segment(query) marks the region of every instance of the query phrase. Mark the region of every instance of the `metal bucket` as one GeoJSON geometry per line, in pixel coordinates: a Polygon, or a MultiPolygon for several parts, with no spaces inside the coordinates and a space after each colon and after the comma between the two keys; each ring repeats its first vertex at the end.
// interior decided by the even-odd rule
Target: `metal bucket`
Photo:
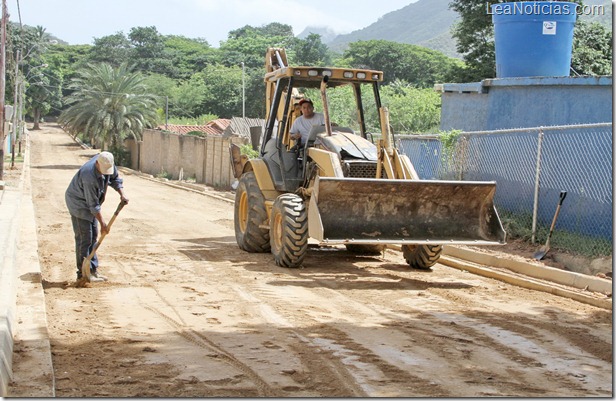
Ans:
{"type": "Polygon", "coordinates": [[[489,245],[505,243],[506,235],[493,203],[496,186],[495,182],[367,179],[319,177],[315,183],[309,206],[309,222],[310,236],[322,242],[332,243],[437,244],[462,244],[489,245]]]}

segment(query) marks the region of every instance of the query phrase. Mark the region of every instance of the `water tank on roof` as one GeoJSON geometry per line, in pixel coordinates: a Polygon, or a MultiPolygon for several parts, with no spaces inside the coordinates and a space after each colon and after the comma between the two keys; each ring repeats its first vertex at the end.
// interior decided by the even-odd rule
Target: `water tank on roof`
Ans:
{"type": "Polygon", "coordinates": [[[495,34],[496,68],[497,78],[514,77],[555,76],[569,76],[570,70],[573,34],[576,17],[576,3],[560,1],[520,1],[522,2],[499,3],[491,5],[492,20],[494,24],[495,34]]]}

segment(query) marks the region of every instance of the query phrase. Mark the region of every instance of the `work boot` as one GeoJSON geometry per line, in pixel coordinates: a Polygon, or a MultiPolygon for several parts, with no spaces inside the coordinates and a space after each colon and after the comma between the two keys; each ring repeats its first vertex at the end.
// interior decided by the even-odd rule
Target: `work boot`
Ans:
{"type": "Polygon", "coordinates": [[[108,281],[108,278],[99,273],[95,271],[91,273],[90,281],[93,282],[103,282],[108,281]]]}

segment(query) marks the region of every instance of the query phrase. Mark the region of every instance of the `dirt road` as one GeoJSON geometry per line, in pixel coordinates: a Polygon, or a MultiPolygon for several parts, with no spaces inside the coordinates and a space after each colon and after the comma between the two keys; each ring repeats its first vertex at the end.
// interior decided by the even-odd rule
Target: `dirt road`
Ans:
{"type": "MultiPolygon", "coordinates": [[[[151,181],[124,171],[125,186],[130,202],[120,215],[99,251],[102,272],[111,279],[108,283],[94,283],[91,288],[75,288],[74,246],[70,219],[64,203],[64,191],[78,167],[98,151],[82,149],[57,127],[49,126],[31,133],[31,176],[57,397],[479,397],[484,396],[547,397],[612,396],[612,313],[568,299],[524,289],[440,265],[429,272],[410,270],[399,252],[388,250],[383,257],[353,257],[342,248],[310,249],[303,269],[285,269],[276,267],[270,254],[250,254],[240,251],[235,242],[233,227],[233,204],[151,181]]],[[[103,208],[109,219],[120,199],[112,189],[103,208]]],[[[19,396],[19,388],[12,388],[12,394],[19,396]]]]}

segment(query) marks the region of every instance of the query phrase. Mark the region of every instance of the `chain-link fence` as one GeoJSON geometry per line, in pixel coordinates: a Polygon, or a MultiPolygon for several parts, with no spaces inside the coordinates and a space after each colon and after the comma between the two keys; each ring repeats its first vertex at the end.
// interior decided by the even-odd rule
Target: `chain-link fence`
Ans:
{"type": "Polygon", "coordinates": [[[557,126],[478,132],[446,133],[439,136],[418,135],[397,137],[400,151],[409,156],[421,179],[441,179],[497,181],[495,204],[509,237],[521,237],[532,242],[545,243],[562,190],[568,193],[562,205],[550,243],[552,247],[556,247],[586,256],[608,256],[612,254],[613,223],[613,190],[612,123],[565,126],[557,126]]]}

